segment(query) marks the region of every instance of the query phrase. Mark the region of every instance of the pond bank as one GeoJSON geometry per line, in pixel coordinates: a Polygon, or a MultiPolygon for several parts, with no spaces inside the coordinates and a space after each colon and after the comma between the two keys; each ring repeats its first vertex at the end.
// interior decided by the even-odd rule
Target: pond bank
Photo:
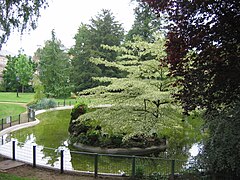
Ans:
{"type": "Polygon", "coordinates": [[[133,148],[105,148],[89,146],[80,143],[76,143],[75,142],[74,147],[80,150],[94,153],[105,154],[113,154],[130,155],[148,155],[157,152],[161,151],[165,151],[167,147],[167,144],[158,146],[153,146],[145,148],[133,148]]]}

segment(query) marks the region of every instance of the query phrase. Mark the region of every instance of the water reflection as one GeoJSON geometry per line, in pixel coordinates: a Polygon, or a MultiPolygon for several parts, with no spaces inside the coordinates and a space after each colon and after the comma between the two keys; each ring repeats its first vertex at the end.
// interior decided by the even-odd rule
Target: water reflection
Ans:
{"type": "MultiPolygon", "coordinates": [[[[37,161],[36,159],[37,164],[56,168],[60,169],[60,151],[64,149],[64,170],[77,170],[81,171],[94,172],[94,156],[76,152],[77,150],[72,147],[68,144],[68,128],[70,117],[70,110],[66,111],[51,112],[51,113],[47,115],[51,117],[51,120],[42,120],[40,124],[34,127],[17,131],[11,134],[7,134],[3,136],[3,145],[0,146],[1,150],[1,154],[11,157],[12,147],[11,141],[16,141],[16,159],[32,163],[33,146],[37,145],[37,161]]],[[[170,146],[170,148],[165,152],[159,154],[160,157],[164,158],[181,160],[176,164],[175,170],[178,171],[186,167],[192,156],[196,156],[199,151],[199,146],[194,138],[189,138],[189,132],[185,140],[178,144],[176,143],[170,146]]],[[[132,158],[124,158],[108,157],[100,154],[99,159],[99,172],[107,172],[117,174],[123,173],[130,176],[132,169],[132,158]]],[[[141,157],[136,160],[136,168],[140,168],[144,167],[146,173],[162,172],[167,174],[167,173],[171,172],[171,161],[163,159],[159,159],[153,158],[149,159],[141,157]]],[[[42,119],[44,119],[45,114],[42,114],[42,119]]]]}

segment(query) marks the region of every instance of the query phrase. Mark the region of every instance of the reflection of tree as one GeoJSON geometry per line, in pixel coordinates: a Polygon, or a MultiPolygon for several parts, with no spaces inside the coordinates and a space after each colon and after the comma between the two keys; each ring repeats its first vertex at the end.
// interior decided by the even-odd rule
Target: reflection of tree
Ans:
{"type": "Polygon", "coordinates": [[[57,149],[59,147],[64,145],[63,143],[67,140],[68,136],[68,128],[70,117],[70,110],[64,110],[60,111],[54,111],[45,113],[38,115],[38,117],[37,118],[41,120],[40,124],[34,127],[23,129],[19,131],[12,133],[12,138],[16,138],[19,142],[23,142],[25,143],[31,141],[39,146],[45,147],[41,150],[44,155],[43,159],[49,159],[47,164],[51,164],[53,166],[60,156],[59,152],[53,149],[57,149]]]}

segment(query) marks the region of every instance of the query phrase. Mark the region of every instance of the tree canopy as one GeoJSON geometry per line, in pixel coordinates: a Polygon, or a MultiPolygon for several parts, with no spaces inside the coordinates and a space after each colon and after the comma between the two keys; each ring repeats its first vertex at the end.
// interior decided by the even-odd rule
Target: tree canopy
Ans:
{"type": "Polygon", "coordinates": [[[167,14],[169,20],[168,27],[167,59],[171,67],[171,75],[183,77],[177,82],[183,87],[176,96],[181,101],[183,106],[186,111],[201,107],[210,109],[219,107],[224,104],[226,105],[239,98],[240,90],[240,73],[239,69],[240,61],[240,51],[239,46],[240,40],[239,36],[240,30],[240,3],[234,0],[224,1],[226,0],[214,1],[179,1],[165,0],[161,1],[153,0],[142,0],[154,8],[155,12],[159,14],[167,14]]]}
{"type": "Polygon", "coordinates": [[[22,87],[22,92],[24,91],[24,87],[28,86],[31,80],[32,80],[33,74],[35,70],[35,65],[32,60],[27,57],[26,55],[20,54],[18,56],[14,56],[14,57],[9,56],[7,57],[8,59],[6,66],[3,72],[3,76],[5,87],[6,85],[6,90],[11,91],[18,89],[21,87],[22,87]]]}
{"type": "Polygon", "coordinates": [[[1,48],[3,43],[5,43],[9,36],[11,32],[15,29],[16,29],[22,32],[26,29],[35,29],[37,25],[37,20],[40,15],[40,10],[41,8],[45,8],[48,6],[47,1],[48,0],[26,0],[28,1],[20,0],[0,0],[0,50],[1,48]]]}
{"type": "Polygon", "coordinates": [[[181,102],[183,107],[187,113],[196,108],[202,108],[207,110],[205,114],[206,124],[209,136],[204,142],[203,153],[201,165],[205,165],[205,168],[211,172],[228,174],[239,177],[240,173],[239,165],[235,160],[240,158],[239,152],[235,148],[239,146],[239,108],[240,86],[240,47],[240,5],[239,1],[231,0],[224,0],[202,1],[195,0],[191,1],[153,0],[143,0],[141,1],[148,4],[159,14],[166,14],[169,20],[168,27],[167,54],[167,59],[171,69],[171,75],[179,78],[175,85],[180,85],[181,89],[174,95],[181,102]]]}
{"type": "Polygon", "coordinates": [[[72,48],[70,52],[73,57],[72,60],[72,65],[73,69],[71,75],[71,81],[75,86],[75,91],[79,91],[85,89],[97,86],[100,83],[92,81],[92,77],[105,75],[114,76],[118,76],[118,72],[115,72],[113,69],[102,66],[97,66],[88,60],[92,57],[101,57],[110,60],[114,60],[116,56],[116,52],[107,51],[100,45],[104,44],[113,46],[114,45],[120,45],[124,35],[124,31],[121,24],[117,21],[113,15],[110,10],[102,10],[98,15],[90,20],[90,24],[81,24],[75,37],[75,44],[73,48],[72,48]]]}
{"type": "MultiPolygon", "coordinates": [[[[137,35],[138,36],[142,37],[145,41],[149,42],[153,42],[154,40],[154,34],[159,32],[161,30],[161,25],[164,21],[162,17],[158,17],[156,13],[154,13],[148,5],[142,3],[138,3],[134,10],[135,19],[133,24],[131,28],[126,35],[126,40],[133,40],[133,37],[137,35]]],[[[134,0],[138,2],[140,1],[138,0],[134,0]]]]}
{"type": "Polygon", "coordinates": [[[69,83],[70,65],[70,61],[68,56],[66,52],[64,52],[64,48],[60,41],[57,39],[54,30],[52,30],[52,36],[51,40],[46,41],[45,45],[43,48],[38,50],[38,54],[40,62],[39,63],[39,75],[40,81],[41,81],[44,88],[44,93],[49,97],[63,97],[65,98],[70,96],[71,89],[71,85],[69,83]]]}
{"type": "MultiPolygon", "coordinates": [[[[128,72],[127,76],[122,78],[110,77],[96,77],[93,79],[111,83],[106,86],[100,86],[79,92],[80,97],[96,98],[100,98],[102,103],[111,104],[112,106],[106,108],[102,108],[97,110],[80,116],[71,128],[76,130],[73,135],[80,135],[76,138],[80,141],[85,139],[85,134],[78,134],[77,130],[81,129],[81,123],[90,124],[94,129],[96,125],[101,127],[101,133],[97,135],[101,136],[105,133],[107,137],[112,136],[120,137],[120,142],[128,142],[134,139],[143,138],[161,138],[166,137],[171,147],[181,147],[190,142],[184,136],[185,131],[193,135],[193,127],[189,120],[182,124],[182,110],[173,101],[171,94],[175,90],[169,88],[174,79],[167,76],[169,70],[163,60],[160,66],[158,62],[166,56],[164,49],[165,39],[163,36],[157,36],[154,42],[149,43],[143,40],[139,37],[135,37],[133,41],[129,41],[119,46],[111,46],[105,45],[103,46],[106,50],[118,52],[118,55],[114,62],[101,58],[91,58],[91,62],[98,64],[103,64],[108,67],[115,67],[122,71],[128,72]]],[[[143,141],[139,141],[142,147],[146,145],[143,141]]],[[[90,131],[93,134],[98,132],[90,131]]]]}

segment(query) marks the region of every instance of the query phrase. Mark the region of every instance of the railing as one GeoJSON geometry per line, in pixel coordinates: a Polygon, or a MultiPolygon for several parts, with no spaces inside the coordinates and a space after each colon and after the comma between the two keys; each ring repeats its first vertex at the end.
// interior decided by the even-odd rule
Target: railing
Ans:
{"type": "Polygon", "coordinates": [[[22,113],[18,115],[13,116],[9,116],[5,118],[2,118],[0,121],[1,130],[3,130],[7,128],[11,127],[15,125],[24,123],[28,122],[35,121],[35,111],[32,109],[28,108],[28,109],[27,113],[22,113]]]}
{"type": "MultiPolygon", "coordinates": [[[[18,115],[10,116],[5,117],[0,119],[0,130],[3,130],[7,128],[11,127],[15,125],[24,123],[28,122],[35,121],[35,113],[34,109],[28,108],[27,109],[27,113],[22,113],[18,115]]],[[[77,101],[69,100],[65,100],[62,102],[57,102],[57,107],[66,106],[71,106],[78,102],[77,101]]]]}
{"type": "Polygon", "coordinates": [[[170,177],[174,177],[175,172],[175,168],[179,165],[183,166],[184,162],[176,160],[171,160],[159,158],[144,157],[138,156],[115,155],[109,154],[101,154],[84,152],[74,151],[67,151],[63,149],[56,149],[43,147],[30,144],[25,144],[20,142],[14,141],[9,141],[2,137],[0,147],[2,155],[12,159],[24,162],[30,164],[34,167],[44,167],[56,169],[63,173],[64,171],[79,172],[84,173],[91,174],[95,177],[107,175],[108,176],[124,176],[129,177],[150,176],[158,173],[159,176],[164,179],[168,179],[170,177]],[[51,153],[51,158],[46,154],[50,155],[51,153]]]}
{"type": "MultiPolygon", "coordinates": [[[[74,151],[70,151],[62,146],[60,149],[55,149],[46,147],[38,146],[32,144],[19,142],[15,140],[13,142],[10,137],[0,137],[0,154],[14,160],[18,160],[30,164],[34,167],[38,166],[56,169],[63,173],[65,171],[69,171],[85,173],[94,175],[94,177],[98,177],[100,175],[123,176],[139,177],[150,176],[154,175],[164,179],[174,178],[175,173],[180,174],[182,170],[186,171],[186,161],[174,160],[159,158],[136,156],[115,155],[109,154],[101,154],[84,152],[74,151]]],[[[19,115],[15,117],[9,117],[5,119],[2,119],[2,130],[9,127],[26,122],[35,121],[35,110],[28,108],[28,112],[19,115]]],[[[59,102],[57,103],[58,107],[63,106],[70,106],[74,104],[71,100],[67,103],[68,102],[64,101],[61,103],[59,102]]]]}

